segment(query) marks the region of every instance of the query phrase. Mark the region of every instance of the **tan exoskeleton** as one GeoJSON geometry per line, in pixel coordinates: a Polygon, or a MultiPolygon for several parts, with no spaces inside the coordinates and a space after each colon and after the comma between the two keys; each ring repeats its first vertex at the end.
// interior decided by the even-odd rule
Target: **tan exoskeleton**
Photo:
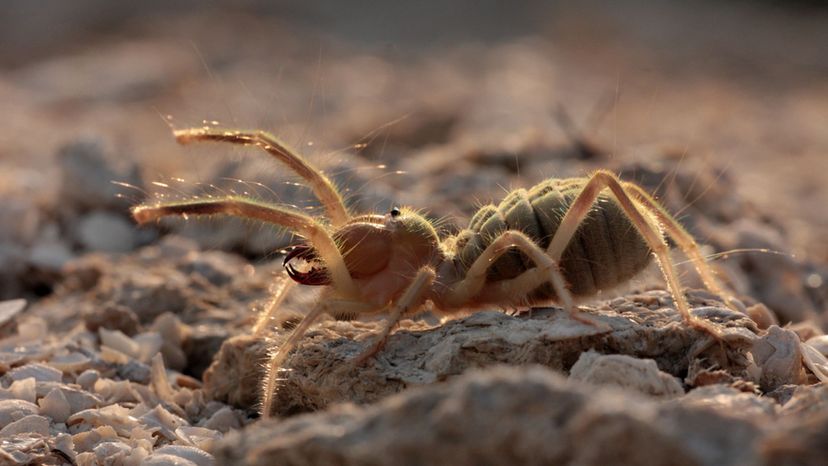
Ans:
{"type": "MultiPolygon", "coordinates": [[[[731,304],[733,298],[720,286],[691,235],[641,187],[625,181],[602,169],[585,178],[549,179],[527,190],[521,188],[510,193],[499,205],[484,206],[473,217],[467,229],[442,240],[429,220],[408,208],[395,208],[386,214],[351,215],[330,179],[269,133],[200,128],[175,131],[177,142],[218,141],[257,146],[281,161],[306,180],[328,214],[326,218],[314,218],[295,209],[238,196],[200,198],[179,202],[157,202],[138,205],[131,210],[136,221],[143,224],[166,216],[226,214],[265,221],[291,230],[306,240],[285,258],[288,274],[298,283],[327,286],[315,306],[270,359],[262,395],[261,415],[270,416],[279,368],[313,322],[326,312],[339,320],[387,312],[387,319],[375,342],[356,359],[360,363],[379,351],[393,328],[403,316],[414,314],[430,303],[432,311],[441,314],[486,307],[528,306],[557,301],[576,319],[592,322],[579,314],[574,300],[623,283],[638,273],[655,257],[684,321],[718,338],[717,327],[692,315],[669,253],[665,232],[686,253],[708,288],[731,304]],[[294,265],[305,261],[302,271],[294,265]]],[[[269,321],[269,312],[259,323],[269,321]]]]}

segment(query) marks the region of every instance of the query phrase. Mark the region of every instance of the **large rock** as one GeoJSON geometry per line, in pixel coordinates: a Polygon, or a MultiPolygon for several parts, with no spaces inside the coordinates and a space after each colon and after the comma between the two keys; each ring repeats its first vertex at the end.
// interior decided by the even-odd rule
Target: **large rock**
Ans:
{"type": "MultiPolygon", "coordinates": [[[[606,328],[588,325],[570,318],[566,312],[553,308],[534,310],[530,315],[512,316],[499,312],[480,312],[433,327],[421,322],[403,322],[400,329],[391,335],[385,348],[364,367],[356,367],[351,360],[370,345],[379,323],[325,321],[313,328],[287,362],[274,403],[276,413],[282,415],[322,409],[335,402],[370,403],[407,388],[442,381],[471,369],[503,363],[513,365],[538,364],[567,372],[585,351],[592,350],[605,354],[621,354],[654,360],[660,370],[696,385],[709,378],[698,376],[702,372],[716,370],[730,378],[752,380],[758,372],[746,355],[756,340],[755,325],[744,315],[719,307],[703,306],[691,296],[695,314],[718,323],[724,339],[716,344],[704,331],[684,325],[667,292],[654,291],[613,300],[601,308],[589,310],[589,315],[606,328]]],[[[229,339],[204,376],[207,395],[240,407],[254,408],[259,400],[260,381],[269,352],[280,344],[290,331],[278,331],[273,341],[263,337],[242,336],[229,339]]]]}
{"type": "Polygon", "coordinates": [[[466,375],[451,382],[405,392],[364,408],[348,404],[335,407],[326,412],[295,417],[289,420],[258,423],[242,431],[231,433],[216,445],[214,452],[219,463],[254,465],[279,464],[288,465],[335,464],[345,465],[420,464],[470,465],[491,464],[574,464],[586,466],[612,464],[663,465],[735,465],[756,464],[759,457],[754,445],[764,430],[758,422],[701,406],[684,406],[674,403],[660,404],[615,390],[599,389],[565,380],[562,376],[544,368],[498,368],[466,375]]]}

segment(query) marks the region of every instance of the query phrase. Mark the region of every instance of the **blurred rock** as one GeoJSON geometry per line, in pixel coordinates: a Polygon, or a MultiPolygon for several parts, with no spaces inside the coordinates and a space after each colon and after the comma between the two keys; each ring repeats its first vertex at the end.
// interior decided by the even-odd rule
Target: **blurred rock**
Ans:
{"type": "Polygon", "coordinates": [[[570,371],[570,378],[576,380],[596,385],[612,386],[656,397],[671,398],[683,395],[684,391],[679,380],[675,377],[660,371],[654,360],[650,359],[639,359],[623,355],[602,355],[593,351],[587,351],[582,354],[570,371]]]}
{"type": "Polygon", "coordinates": [[[222,343],[218,352],[203,374],[204,388],[206,394],[209,398],[221,401],[236,407],[251,409],[259,403],[261,382],[264,372],[264,368],[272,348],[270,343],[265,339],[249,335],[241,335],[228,339],[222,343]]]}
{"type": "Polygon", "coordinates": [[[64,268],[65,278],[63,283],[63,287],[66,292],[77,291],[85,292],[97,285],[102,275],[111,269],[111,265],[108,260],[100,255],[94,254],[89,254],[68,262],[64,268]]]}
{"type": "Polygon", "coordinates": [[[107,209],[126,212],[130,205],[129,200],[117,196],[125,190],[112,182],[124,182],[139,189],[143,186],[140,177],[138,166],[131,162],[120,168],[108,160],[103,142],[97,139],[85,139],[70,143],[62,147],[57,155],[61,173],[59,198],[65,207],[82,210],[99,209],[107,209]]]}
{"type": "Polygon", "coordinates": [[[215,286],[225,286],[231,282],[234,278],[233,272],[241,269],[246,263],[241,257],[218,251],[204,251],[186,255],[179,268],[182,272],[199,275],[215,286]]]}
{"type": "Polygon", "coordinates": [[[825,464],[828,457],[828,412],[822,410],[804,418],[794,418],[788,419],[779,425],[773,434],[761,444],[761,453],[766,465],[793,466],[820,466],[825,464]]]}
{"type": "Polygon", "coordinates": [[[97,332],[101,327],[111,330],[118,330],[129,336],[135,335],[138,331],[140,326],[137,316],[131,309],[125,306],[114,303],[109,303],[97,308],[91,307],[84,310],[83,315],[84,323],[87,329],[93,332],[97,332]]]}
{"type": "Polygon", "coordinates": [[[25,272],[26,268],[27,251],[18,245],[7,243],[0,243],[0,299],[4,299],[19,298],[23,292],[23,285],[20,278],[25,272]]]}
{"type": "Polygon", "coordinates": [[[85,250],[118,253],[131,251],[136,246],[135,228],[122,216],[100,211],[95,211],[82,217],[77,223],[77,241],[85,250]]]}
{"type": "Polygon", "coordinates": [[[159,315],[165,312],[180,313],[188,304],[188,293],[186,288],[187,280],[180,274],[169,274],[163,277],[157,275],[143,274],[138,274],[117,284],[111,283],[102,292],[115,302],[128,308],[137,315],[140,323],[150,323],[159,315]]]}
{"type": "Polygon", "coordinates": [[[182,348],[182,343],[186,330],[178,317],[170,313],[165,313],[157,317],[151,328],[160,335],[162,340],[161,348],[161,352],[165,366],[176,371],[181,371],[187,367],[187,357],[182,348]]]}
{"type": "Polygon", "coordinates": [[[17,330],[16,321],[21,312],[26,308],[27,304],[26,300],[22,299],[10,300],[0,301],[0,339],[10,335],[17,330]]]}
{"type": "Polygon", "coordinates": [[[55,272],[60,270],[71,260],[75,257],[69,247],[65,244],[61,242],[40,242],[32,247],[29,252],[29,263],[36,268],[55,272]]]}
{"type": "Polygon", "coordinates": [[[31,245],[32,241],[38,236],[39,228],[43,220],[43,214],[37,203],[21,194],[15,196],[15,193],[7,194],[0,190],[0,195],[3,195],[3,201],[0,205],[0,243],[13,243],[21,245],[31,245]]]}
{"type": "Polygon", "coordinates": [[[696,407],[709,409],[719,412],[722,416],[742,418],[761,424],[767,424],[774,418],[778,411],[778,405],[773,398],[758,396],[757,393],[743,391],[733,386],[717,384],[693,389],[685,396],[670,402],[686,407],[696,407]]]}
{"type": "Polygon", "coordinates": [[[80,100],[129,100],[150,97],[168,84],[177,80],[178,76],[199,66],[197,58],[178,47],[167,43],[148,41],[111,41],[99,44],[93,49],[72,53],[63,53],[18,70],[13,77],[22,86],[31,90],[38,101],[44,103],[74,102],[80,100]]]}
{"type": "Polygon", "coordinates": [[[757,325],[759,329],[765,330],[774,325],[778,326],[779,322],[776,316],[768,307],[761,303],[757,303],[748,307],[746,310],[748,315],[757,325]]]}
{"type": "Polygon", "coordinates": [[[806,386],[797,386],[794,390],[789,400],[782,405],[781,414],[786,417],[797,418],[801,419],[814,416],[820,413],[828,412],[828,384],[822,382],[821,384],[806,386]]]}
{"type": "Polygon", "coordinates": [[[259,423],[242,431],[232,433],[217,443],[214,453],[219,463],[253,465],[276,464],[294,465],[321,464],[392,464],[404,459],[404,464],[565,464],[594,465],[615,464],[622,458],[625,464],[740,465],[757,463],[757,454],[749,446],[762,434],[761,426],[747,420],[729,417],[708,409],[670,404],[661,406],[614,390],[596,389],[571,382],[545,368],[498,368],[465,375],[448,383],[405,392],[365,408],[348,405],[337,406],[324,413],[299,416],[286,421],[259,423]]]}
{"type": "Polygon", "coordinates": [[[668,151],[661,150],[660,153],[650,153],[632,162],[623,158],[615,162],[618,166],[616,172],[623,179],[637,183],[654,196],[671,212],[691,211],[693,215],[682,216],[683,224],[698,237],[704,233],[703,226],[695,224],[700,221],[719,223],[728,223],[752,213],[752,207],[739,196],[730,172],[726,169],[710,164],[699,158],[679,156],[675,157],[668,151]]]}
{"type": "Polygon", "coordinates": [[[762,372],[759,382],[761,387],[764,391],[771,391],[782,385],[800,383],[803,378],[802,355],[799,336],[794,331],[783,329],[774,325],[768,329],[767,334],[756,340],[751,351],[757,365],[761,368],[762,372]]]}
{"type": "Polygon", "coordinates": [[[196,325],[191,327],[185,336],[182,346],[187,358],[188,366],[184,372],[189,375],[202,379],[203,374],[213,361],[223,344],[230,336],[229,331],[223,327],[202,325],[196,325]]]}
{"type": "Polygon", "coordinates": [[[781,233],[768,225],[747,219],[741,219],[735,221],[726,228],[718,229],[714,238],[724,250],[743,248],[762,250],[756,252],[734,256],[733,260],[746,272],[750,282],[751,288],[747,293],[774,311],[781,323],[800,322],[809,319],[815,315],[813,306],[804,282],[805,266],[791,254],[787,254],[792,249],[781,233]]]}

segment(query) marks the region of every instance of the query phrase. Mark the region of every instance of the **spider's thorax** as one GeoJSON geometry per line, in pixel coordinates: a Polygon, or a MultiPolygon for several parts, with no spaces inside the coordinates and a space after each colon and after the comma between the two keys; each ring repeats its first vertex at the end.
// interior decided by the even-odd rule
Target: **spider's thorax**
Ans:
{"type": "MultiPolygon", "coordinates": [[[[339,229],[332,235],[344,257],[345,265],[358,287],[361,300],[374,303],[379,309],[400,296],[420,268],[427,265],[436,266],[444,260],[437,233],[429,221],[417,213],[404,209],[396,209],[385,215],[367,215],[356,217],[339,229]]],[[[301,283],[311,285],[330,285],[330,280],[318,280],[319,274],[327,272],[322,264],[317,264],[311,273],[292,273],[291,277],[301,283]]],[[[291,274],[291,264],[289,259],[285,264],[291,274]]],[[[312,255],[304,251],[304,256],[312,255]]]]}

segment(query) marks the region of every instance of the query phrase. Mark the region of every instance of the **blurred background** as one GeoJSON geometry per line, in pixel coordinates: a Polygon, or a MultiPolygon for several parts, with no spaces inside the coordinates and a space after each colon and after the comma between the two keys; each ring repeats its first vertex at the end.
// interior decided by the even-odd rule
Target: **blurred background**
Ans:
{"type": "Polygon", "coordinates": [[[280,167],[251,149],[216,145],[176,146],[169,128],[210,125],[269,129],[333,175],[357,210],[384,210],[397,203],[423,208],[449,232],[461,228],[479,205],[500,199],[510,188],[530,186],[547,177],[581,176],[606,166],[654,191],[702,241],[719,250],[758,246],[785,253],[731,261],[757,281],[736,283],[745,293],[766,288],[769,281],[785,282],[773,308],[811,309],[824,307],[828,221],[828,10],[819,2],[730,1],[514,2],[496,1],[414,2],[258,1],[198,2],[193,0],[128,2],[81,0],[72,2],[9,0],[0,5],[0,106],[5,117],[0,132],[0,296],[47,296],[63,278],[64,264],[89,252],[127,253],[174,231],[194,239],[207,249],[226,249],[263,262],[291,240],[268,227],[243,221],[175,221],[138,229],[129,218],[128,207],[140,201],[233,191],[313,210],[312,196],[280,167]]]}

